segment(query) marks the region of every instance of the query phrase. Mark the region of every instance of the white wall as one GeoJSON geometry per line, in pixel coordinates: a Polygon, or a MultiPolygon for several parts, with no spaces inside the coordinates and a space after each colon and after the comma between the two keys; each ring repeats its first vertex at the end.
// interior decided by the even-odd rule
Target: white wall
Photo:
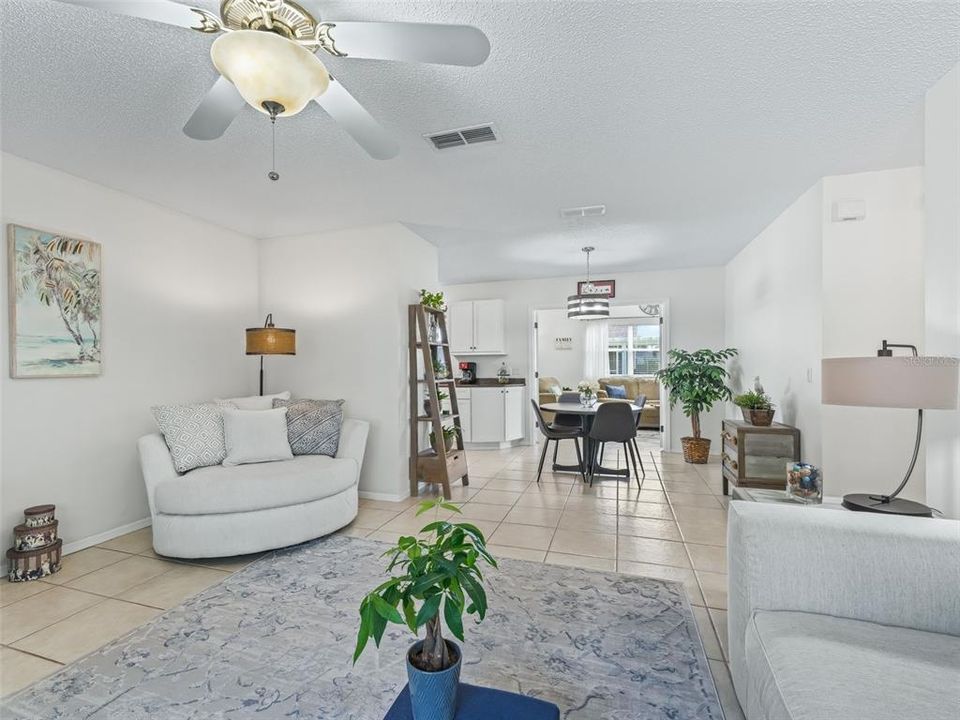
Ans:
{"type": "MultiPolygon", "coordinates": [[[[924,235],[923,172],[919,167],[823,178],[823,357],[873,356],[883,340],[917,345],[923,353],[923,239],[924,235]],[[866,219],[856,222],[832,222],[831,214],[834,201],[853,198],[866,201],[866,219]]],[[[916,431],[915,410],[829,406],[822,406],[823,464],[828,493],[892,491],[900,482],[909,460],[916,431]]],[[[921,461],[902,496],[921,501],[925,499],[924,469],[921,461]]]]}
{"type": "MultiPolygon", "coordinates": [[[[924,261],[925,284],[925,350],[927,354],[960,357],[960,63],[927,93],[925,112],[925,160],[924,177],[926,208],[926,227],[924,261]]],[[[925,428],[927,480],[927,502],[951,517],[960,518],[960,412],[932,411],[926,414],[925,428]]]]}
{"type": "MultiPolygon", "coordinates": [[[[617,303],[646,303],[668,301],[670,345],[676,348],[696,349],[704,347],[721,348],[724,340],[724,267],[668,271],[612,274],[617,284],[617,303]]],[[[507,361],[516,376],[528,377],[530,372],[531,314],[534,309],[565,307],[567,295],[574,293],[579,276],[558,278],[451,285],[444,288],[449,301],[501,298],[505,300],[507,361]]],[[[671,449],[680,450],[680,436],[690,435],[690,425],[678,406],[671,415],[671,449]]],[[[719,439],[722,408],[716,408],[703,418],[704,435],[714,440],[716,450],[719,439]]],[[[479,376],[493,376],[503,358],[477,358],[479,376]]]]}
{"type": "Polygon", "coordinates": [[[263,241],[261,245],[261,315],[271,311],[277,324],[297,329],[298,355],[270,362],[267,375],[268,391],[290,389],[296,397],[344,398],[346,414],[372,423],[359,489],[369,496],[400,498],[408,495],[409,384],[408,380],[407,305],[418,301],[419,289],[438,287],[436,249],[400,224],[388,224],[263,241]]]}
{"type": "Polygon", "coordinates": [[[568,318],[566,309],[551,309],[537,312],[536,319],[539,325],[538,334],[537,368],[541,377],[553,376],[559,379],[562,385],[575,388],[577,383],[584,377],[584,353],[585,333],[587,325],[584,321],[568,318]],[[572,338],[570,349],[556,349],[556,340],[559,336],[572,338]]]}
{"type": "MultiPolygon", "coordinates": [[[[821,227],[822,183],[818,181],[789,207],[729,263],[726,270],[726,346],[739,348],[740,353],[734,364],[733,383],[736,393],[753,387],[754,377],[758,376],[777,407],[775,420],[801,428],[801,451],[806,462],[821,463],[820,420],[821,299],[822,285],[821,256],[821,227]]],[[[730,407],[731,416],[736,417],[740,411],[730,407]]]]}
{"type": "MultiPolygon", "coordinates": [[[[25,506],[47,502],[56,503],[62,539],[68,544],[141,520],[149,515],[136,453],[137,436],[156,430],[149,408],[155,404],[205,400],[255,390],[253,368],[243,354],[244,328],[257,322],[257,252],[255,240],[5,153],[2,157],[2,221],[87,237],[103,244],[103,374],[94,378],[12,380],[9,376],[7,315],[3,312],[2,428],[2,510],[0,537],[8,542],[25,506]]],[[[7,283],[6,252],[2,280],[7,283]]]]}
{"type": "MultiPolygon", "coordinates": [[[[883,339],[922,346],[924,289],[923,266],[923,173],[920,167],[894,170],[826,177],[810,188],[728,264],[726,282],[727,344],[739,347],[740,385],[748,389],[757,374],[779,407],[778,419],[801,428],[803,458],[823,465],[827,494],[892,490],[899,482],[908,462],[915,431],[916,412],[904,410],[821,405],[820,357],[873,356],[883,339]],[[834,222],[833,207],[837,200],[863,200],[866,206],[865,220],[834,222]]],[[[903,496],[921,500],[925,498],[922,461],[903,496]]]]}

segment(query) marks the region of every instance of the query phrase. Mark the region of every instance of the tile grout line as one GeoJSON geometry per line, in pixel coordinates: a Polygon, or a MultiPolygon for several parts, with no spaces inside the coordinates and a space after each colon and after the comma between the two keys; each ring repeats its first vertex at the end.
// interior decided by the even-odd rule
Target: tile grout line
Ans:
{"type": "Polygon", "coordinates": [[[0,644],[0,646],[16,652],[22,653],[43,660],[54,663],[62,667],[66,664],[62,662],[36,653],[32,651],[14,647],[8,644],[0,644]]]}

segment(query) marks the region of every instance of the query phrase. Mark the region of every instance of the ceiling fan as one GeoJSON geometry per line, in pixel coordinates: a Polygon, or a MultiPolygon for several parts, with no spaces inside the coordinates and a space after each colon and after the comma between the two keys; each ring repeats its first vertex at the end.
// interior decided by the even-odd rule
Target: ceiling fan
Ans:
{"type": "Polygon", "coordinates": [[[187,28],[204,34],[218,35],[211,48],[211,59],[221,75],[184,126],[184,134],[199,141],[220,138],[246,103],[270,117],[271,121],[300,112],[313,99],[374,159],[388,159],[398,155],[399,145],[340,83],[330,75],[318,56],[320,51],[339,58],[361,58],[469,66],[481,65],[489,55],[490,43],[482,31],[472,26],[397,22],[322,21],[295,0],[221,0],[219,15],[169,0],[59,0],[68,3],[187,28]]]}

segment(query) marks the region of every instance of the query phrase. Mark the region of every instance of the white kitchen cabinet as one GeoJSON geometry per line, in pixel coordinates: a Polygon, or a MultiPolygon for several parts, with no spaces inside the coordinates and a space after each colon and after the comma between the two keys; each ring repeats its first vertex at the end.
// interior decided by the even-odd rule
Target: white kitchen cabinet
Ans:
{"type": "Polygon", "coordinates": [[[510,386],[504,389],[504,441],[510,441],[524,437],[523,408],[524,386],[510,386]]]}
{"type": "Polygon", "coordinates": [[[464,301],[451,303],[448,314],[451,350],[454,355],[505,355],[505,321],[503,300],[494,299],[490,300],[464,301]]]}
{"type": "Polygon", "coordinates": [[[471,392],[471,442],[477,443],[490,442],[504,442],[504,396],[501,388],[473,388],[471,392]]]}
{"type": "Polygon", "coordinates": [[[474,323],[473,316],[474,312],[473,301],[451,303],[448,312],[448,332],[451,351],[455,355],[472,354],[474,343],[474,323]]]}
{"type": "Polygon", "coordinates": [[[466,404],[462,395],[458,395],[461,417],[461,425],[464,429],[464,441],[472,443],[507,443],[522,439],[524,435],[523,410],[524,386],[516,385],[507,387],[472,387],[466,404]]]}
{"type": "Polygon", "coordinates": [[[472,437],[472,396],[471,391],[459,388],[456,390],[460,417],[461,433],[464,442],[473,442],[472,437]]]}

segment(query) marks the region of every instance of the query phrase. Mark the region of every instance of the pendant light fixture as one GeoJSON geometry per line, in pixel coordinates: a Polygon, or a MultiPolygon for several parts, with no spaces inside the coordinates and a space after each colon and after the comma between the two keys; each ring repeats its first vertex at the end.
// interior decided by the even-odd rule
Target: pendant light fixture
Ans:
{"type": "Polygon", "coordinates": [[[567,304],[568,318],[572,319],[589,320],[608,318],[610,314],[609,305],[609,298],[601,294],[590,281],[590,253],[596,249],[592,246],[582,247],[582,252],[586,253],[587,275],[586,283],[582,284],[579,293],[568,297],[567,304]]]}

